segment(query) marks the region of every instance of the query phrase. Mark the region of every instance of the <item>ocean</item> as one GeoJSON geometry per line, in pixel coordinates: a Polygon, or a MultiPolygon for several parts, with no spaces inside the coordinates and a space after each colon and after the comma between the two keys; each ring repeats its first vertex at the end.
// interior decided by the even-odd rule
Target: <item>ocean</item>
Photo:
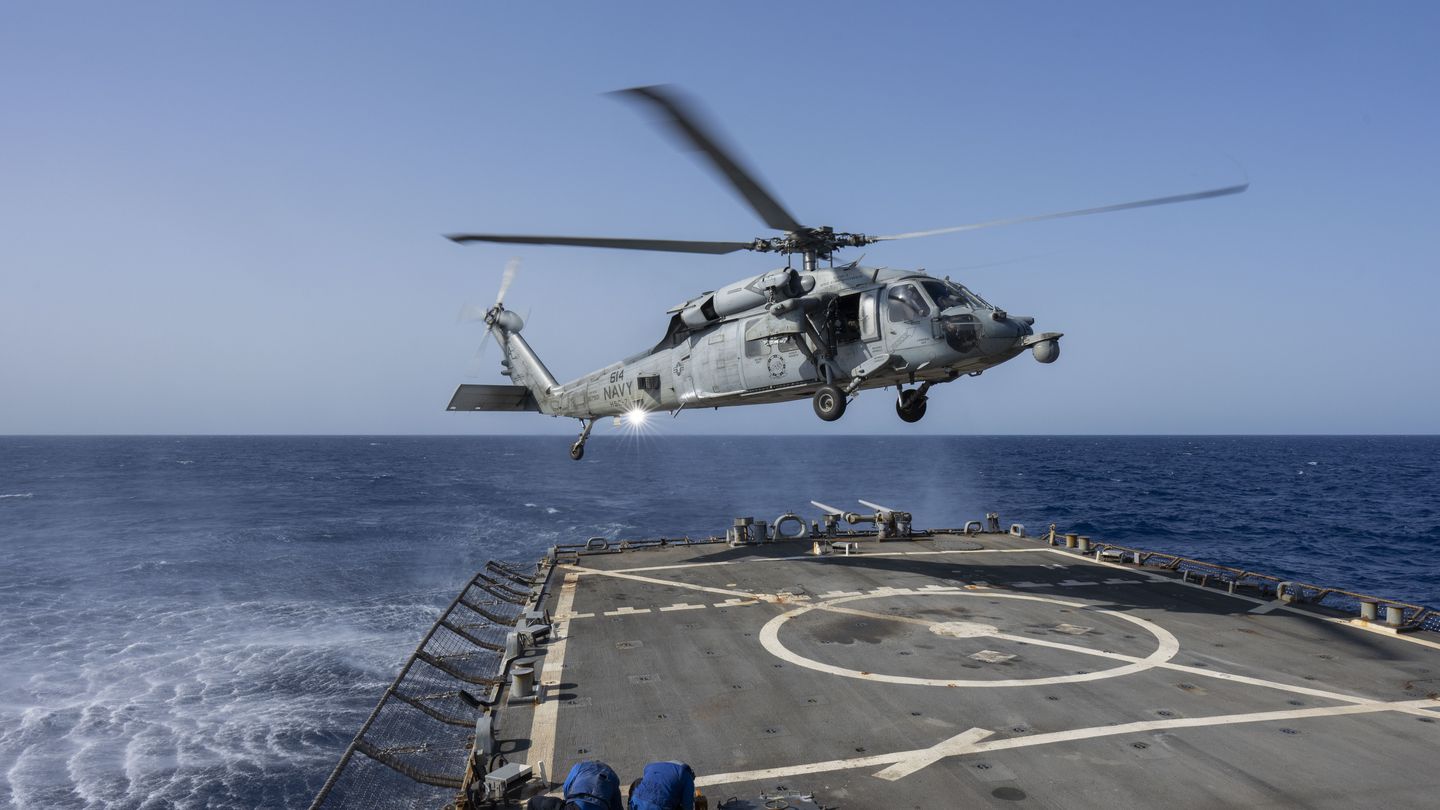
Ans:
{"type": "Polygon", "coordinates": [[[454,593],[489,558],[528,563],[554,543],[610,538],[716,534],[741,514],[769,520],[789,510],[812,516],[811,498],[847,509],[862,498],[914,512],[916,526],[959,526],[992,510],[1038,534],[1053,522],[1063,531],[1440,607],[1440,437],[656,437],[594,437],[581,464],[570,461],[567,437],[0,437],[0,800],[18,808],[306,807],[400,664],[454,593]]]}

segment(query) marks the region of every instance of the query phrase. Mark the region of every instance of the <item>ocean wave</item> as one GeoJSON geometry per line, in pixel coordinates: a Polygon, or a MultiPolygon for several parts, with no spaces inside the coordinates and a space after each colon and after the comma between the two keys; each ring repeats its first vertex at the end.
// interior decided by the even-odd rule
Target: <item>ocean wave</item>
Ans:
{"type": "Polygon", "coordinates": [[[29,499],[33,497],[33,493],[14,493],[12,494],[0,494],[0,500],[9,499],[29,499]]]}

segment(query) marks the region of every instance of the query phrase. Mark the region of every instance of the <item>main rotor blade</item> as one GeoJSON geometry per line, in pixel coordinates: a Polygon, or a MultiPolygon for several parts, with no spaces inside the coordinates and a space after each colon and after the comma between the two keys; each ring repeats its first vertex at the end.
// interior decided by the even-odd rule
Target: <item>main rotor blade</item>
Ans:
{"type": "Polygon", "coordinates": [[[614,92],[647,100],[668,115],[668,123],[679,136],[705,155],[715,167],[768,226],[778,230],[793,232],[801,230],[802,226],[769,191],[727,151],[701,122],[699,114],[676,94],[673,88],[662,86],[643,86],[614,92]]]}
{"type": "Polygon", "coordinates": [[[457,243],[480,242],[544,245],[554,245],[711,254],[724,254],[751,248],[752,242],[732,242],[586,237],[520,235],[486,234],[452,234],[445,237],[457,243]]]}
{"type": "Polygon", "coordinates": [[[873,242],[914,238],[981,229],[985,228],[1102,213],[1192,201],[1243,193],[1251,184],[1247,183],[1209,190],[1090,208],[1038,215],[988,221],[937,229],[882,236],[867,237],[873,242]]]}

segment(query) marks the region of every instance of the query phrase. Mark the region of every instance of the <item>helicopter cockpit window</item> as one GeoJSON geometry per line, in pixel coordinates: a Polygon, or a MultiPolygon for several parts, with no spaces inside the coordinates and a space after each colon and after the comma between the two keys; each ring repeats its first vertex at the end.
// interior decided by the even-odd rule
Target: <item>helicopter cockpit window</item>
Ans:
{"type": "Polygon", "coordinates": [[[968,306],[975,309],[976,302],[973,298],[965,296],[963,288],[937,280],[926,280],[920,283],[924,289],[930,296],[939,310],[943,311],[958,306],[968,306]]]}
{"type": "Polygon", "coordinates": [[[887,292],[888,315],[891,322],[912,321],[929,316],[930,308],[928,303],[913,284],[892,285],[887,292]]]}

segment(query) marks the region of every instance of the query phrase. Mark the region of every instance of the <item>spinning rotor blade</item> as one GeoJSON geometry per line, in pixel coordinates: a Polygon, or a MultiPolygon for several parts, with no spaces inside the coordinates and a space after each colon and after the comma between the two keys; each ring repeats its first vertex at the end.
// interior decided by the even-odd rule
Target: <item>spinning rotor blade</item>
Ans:
{"type": "Polygon", "coordinates": [[[482,242],[589,247],[709,254],[725,254],[752,247],[752,242],[728,242],[587,237],[482,234],[453,234],[445,237],[457,243],[482,242]]]}
{"type": "Polygon", "coordinates": [[[510,286],[513,282],[518,271],[520,263],[520,259],[516,258],[512,258],[507,263],[504,270],[500,286],[495,303],[495,307],[500,307],[507,292],[510,286]]]}
{"type": "Polygon", "coordinates": [[[867,237],[872,241],[877,242],[931,236],[1008,225],[1103,213],[1199,200],[1242,193],[1251,185],[1247,182],[1242,184],[1190,193],[1069,211],[989,221],[929,230],[882,236],[867,237]]]}
{"type": "Polygon", "coordinates": [[[768,190],[761,185],[751,172],[745,170],[700,121],[699,115],[682,100],[673,89],[662,86],[644,86],[614,92],[651,102],[668,116],[668,123],[681,138],[706,156],[715,168],[731,185],[769,227],[787,232],[800,231],[803,227],[768,190]]]}
{"type": "Polygon", "coordinates": [[[487,310],[483,307],[477,304],[465,304],[461,309],[457,315],[457,323],[468,323],[483,320],[487,310]]]}
{"type": "Polygon", "coordinates": [[[482,377],[484,359],[488,351],[491,336],[489,331],[487,330],[482,340],[467,366],[465,377],[470,378],[478,378],[482,377]]]}

